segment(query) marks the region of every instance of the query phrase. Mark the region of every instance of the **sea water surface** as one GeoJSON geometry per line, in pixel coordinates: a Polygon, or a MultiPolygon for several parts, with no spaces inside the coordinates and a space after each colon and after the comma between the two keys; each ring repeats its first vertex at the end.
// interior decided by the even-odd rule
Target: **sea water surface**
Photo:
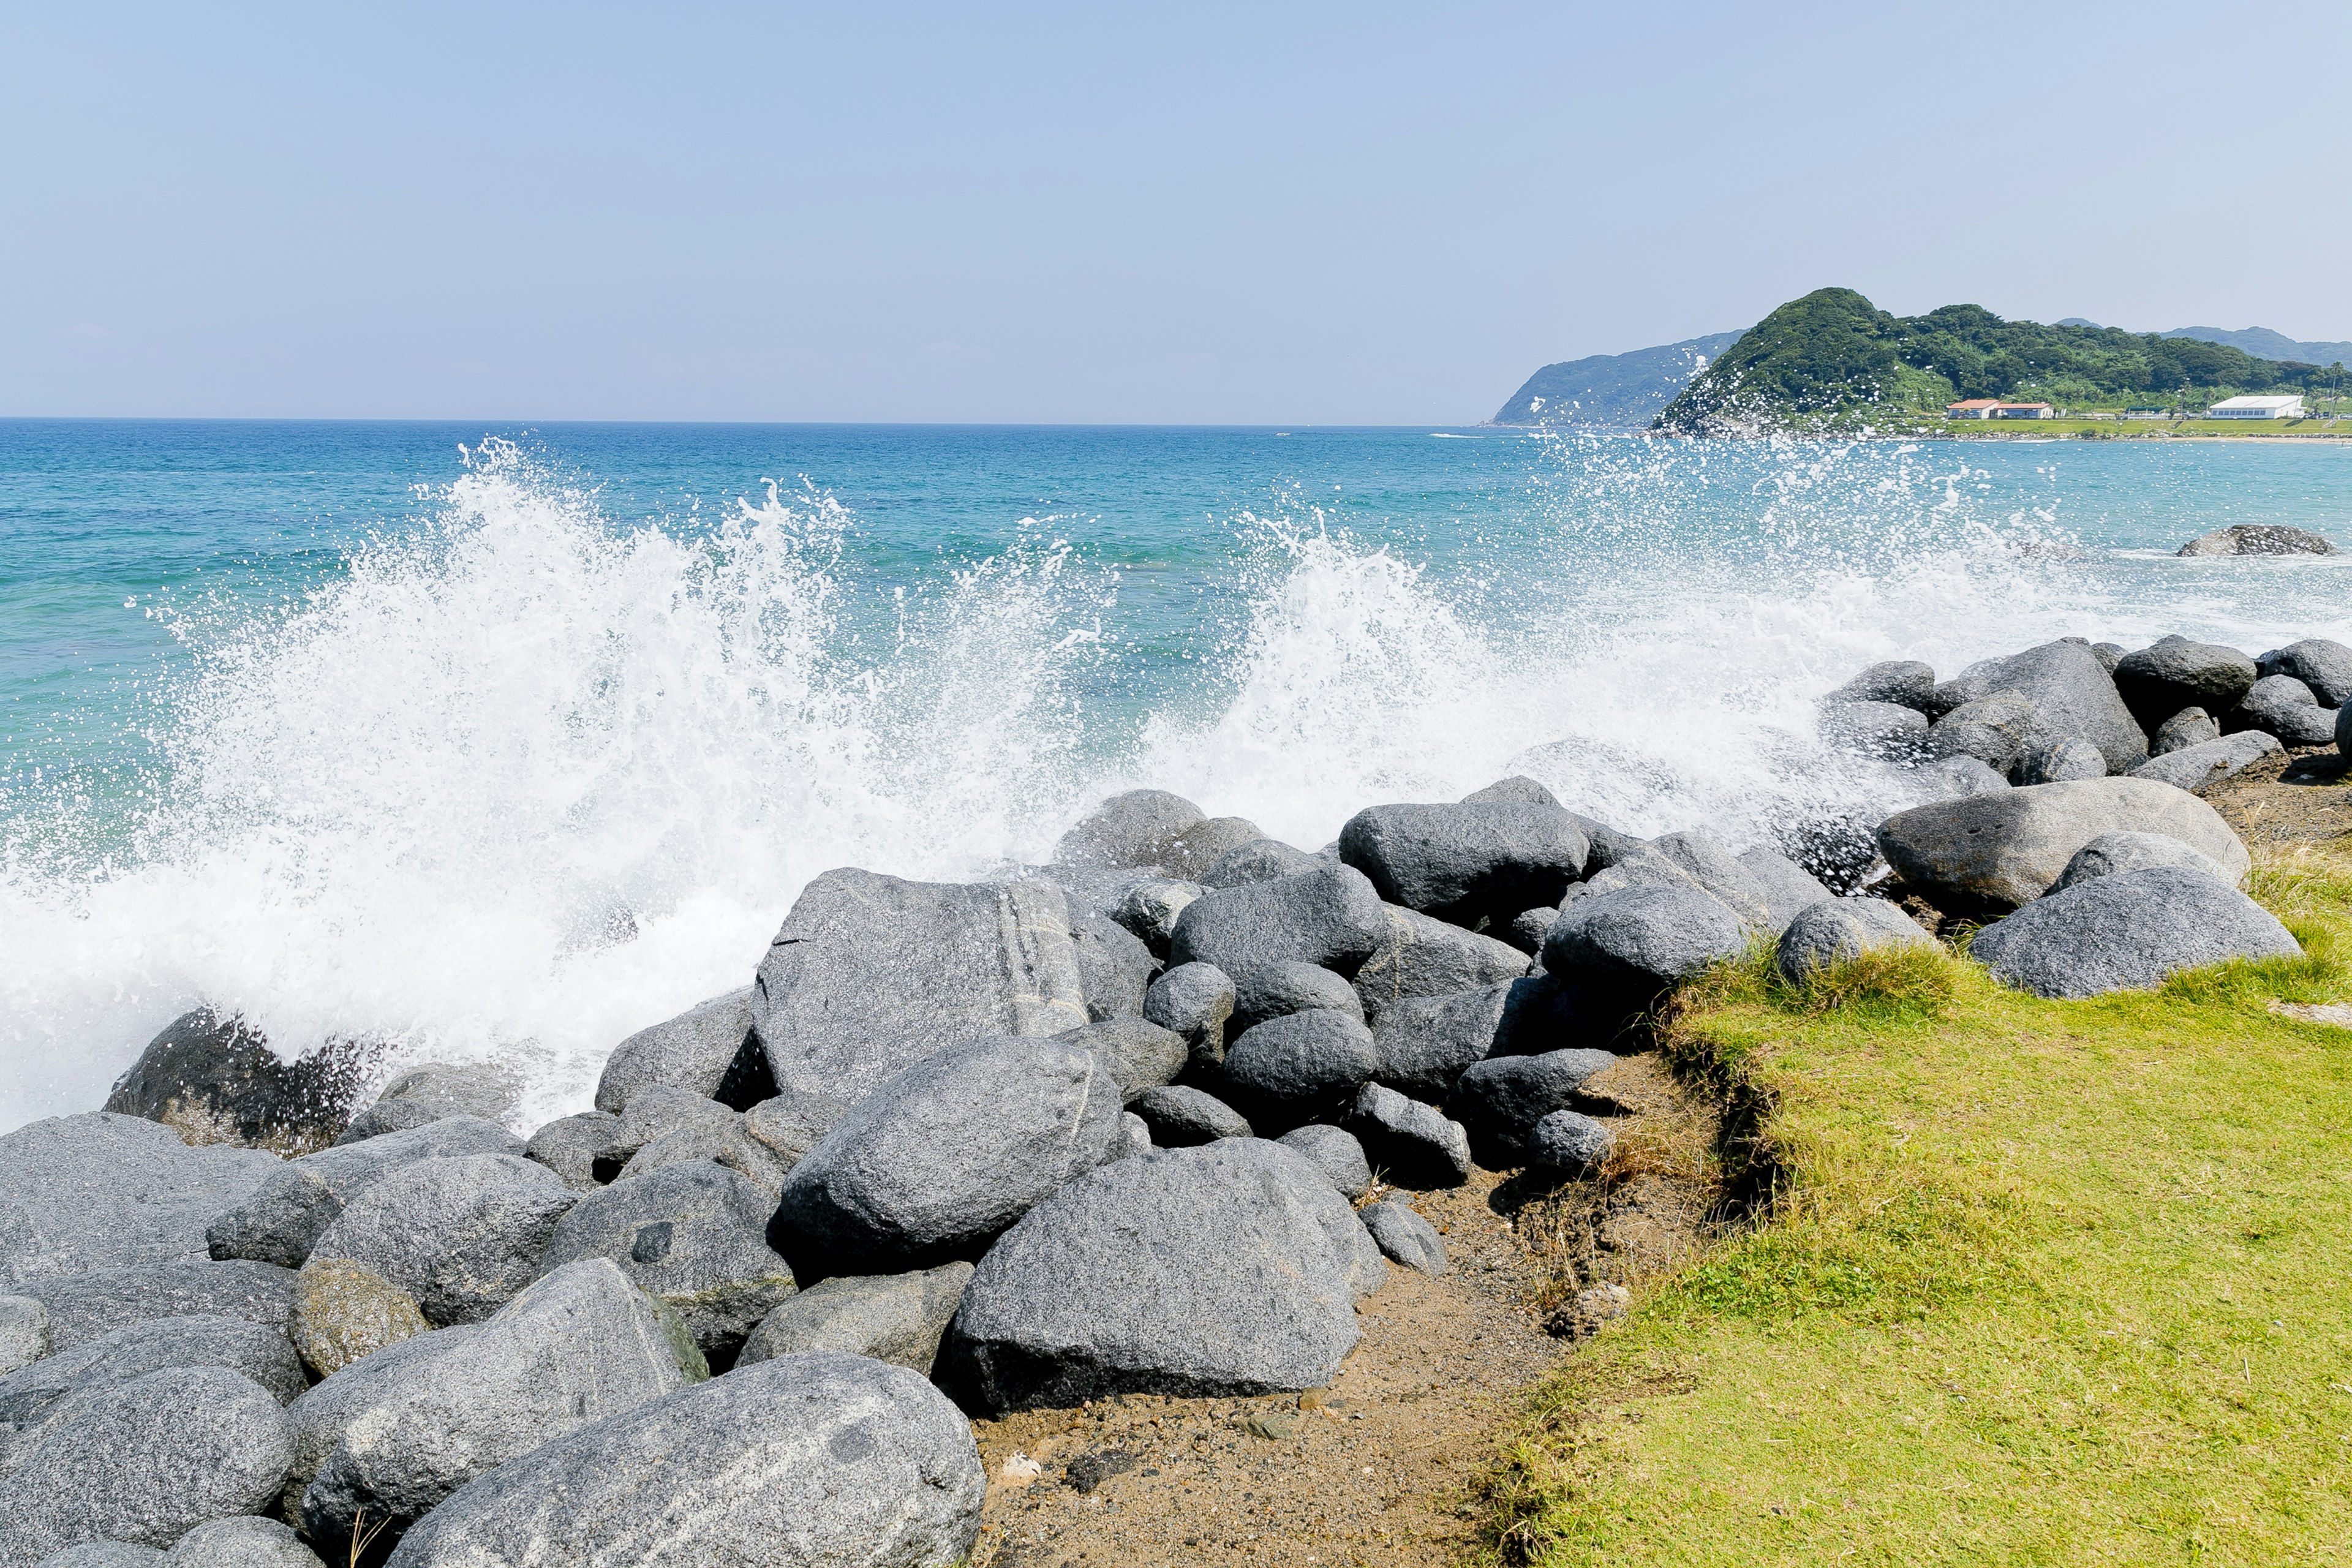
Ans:
{"type": "Polygon", "coordinates": [[[91,1107],[158,1027],[198,1003],[245,1013],[289,1053],[334,1035],[383,1041],[387,1063],[495,1057],[527,1075],[524,1123],[586,1105],[604,1054],[625,1034],[747,981],[798,889],[834,865],[954,879],[1048,858],[1058,834],[1106,793],[1157,784],[1312,849],[1367,803],[1451,799],[1511,772],[1533,773],[1576,808],[1640,834],[1704,825],[1733,843],[1783,842],[1917,798],[1907,774],[1823,751],[1811,733],[1813,700],[1872,659],[1924,658],[1942,671],[2062,635],[2138,644],[2174,631],[2259,651],[2306,634],[2352,640],[2352,560],[2179,560],[2182,541],[2229,522],[2290,522],[2352,542],[2352,447],[2170,443],[1689,443],[1495,431],[0,421],[0,1125],[91,1107]]]}

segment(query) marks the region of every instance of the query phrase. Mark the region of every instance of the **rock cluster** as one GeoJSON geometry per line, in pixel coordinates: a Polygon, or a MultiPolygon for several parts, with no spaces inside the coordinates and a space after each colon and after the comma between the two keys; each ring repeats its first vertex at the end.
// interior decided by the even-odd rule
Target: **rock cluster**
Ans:
{"type": "Polygon", "coordinates": [[[746,985],[618,1043],[590,1110],[515,1136],[511,1080],[464,1063],[415,1068],[356,1108],[337,1058],[282,1065],[240,1026],[193,1014],[160,1037],[103,1110],[0,1136],[0,1568],[77,1551],[242,1561],[562,1562],[956,1563],[973,1549],[983,1482],[967,1417],[1133,1393],[1243,1396],[1324,1386],[1358,1341],[1356,1305],[1391,1265],[1444,1274],[1447,1247],[1410,1194],[1465,1182],[1475,1163],[1551,1184],[1622,1168],[1613,1096],[1588,1086],[1652,1038],[1658,1007],[1692,977],[1769,943],[1789,984],[1869,952],[1935,946],[1941,920],[1986,921],[1972,954],[2005,983],[2059,998],[2156,984],[2184,965],[2294,952],[2294,938],[2239,890],[2249,857],[2220,816],[2184,788],[2332,727],[2352,684],[2352,649],[2305,640],[2258,658],[2176,637],[2135,652],[2068,640],[1937,679],[1921,663],[1874,666],[1828,700],[1822,731],[1837,743],[1912,763],[1934,797],[1878,825],[1879,873],[1843,897],[1772,847],[1734,850],[1698,830],[1640,839],[1570,811],[1532,779],[1510,778],[1459,802],[1373,805],[1313,853],[1159,791],[1117,796],[1069,831],[1051,864],[980,884],[923,884],[845,868],[809,883],[746,985]]]}

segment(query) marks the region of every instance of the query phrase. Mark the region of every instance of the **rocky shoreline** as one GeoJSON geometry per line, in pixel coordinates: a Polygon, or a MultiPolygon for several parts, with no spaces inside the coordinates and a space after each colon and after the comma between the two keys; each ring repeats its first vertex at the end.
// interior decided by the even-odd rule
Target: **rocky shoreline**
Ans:
{"type": "Polygon", "coordinates": [[[1823,739],[1913,771],[1934,798],[1835,845],[1730,849],[1701,831],[1638,839],[1572,812],[1533,779],[1509,778],[1454,803],[1372,805],[1314,853],[1157,790],[1115,796],[1068,832],[1048,867],[991,883],[928,885],[844,868],[808,885],[747,984],[616,1045],[591,1110],[519,1136],[506,1125],[517,1087],[489,1067],[424,1067],[358,1102],[371,1063],[349,1044],[285,1061],[236,1020],[192,1012],[155,1038],[100,1111],[37,1122],[0,1138],[0,1565],[133,1563],[940,1563],[969,1559],[993,1477],[971,1425],[1111,1399],[1309,1394],[1337,1379],[1391,1267],[1444,1274],[1448,1246],[1410,1197],[1511,1172],[1536,1187],[1588,1180],[1622,1136],[1620,1102],[1587,1087],[1650,1045],[1654,1012],[1684,981],[1766,943],[1789,981],[1874,950],[1960,942],[2002,983],[2059,998],[2153,986],[2181,967],[2299,952],[2294,935],[2241,890],[2252,860],[2231,827],[2193,792],[2290,748],[2347,745],[2352,647],[2311,638],[2259,656],[2169,637],[2144,649],[2063,639],[1939,679],[1919,663],[1875,665],[1822,702],[1823,739]]]}

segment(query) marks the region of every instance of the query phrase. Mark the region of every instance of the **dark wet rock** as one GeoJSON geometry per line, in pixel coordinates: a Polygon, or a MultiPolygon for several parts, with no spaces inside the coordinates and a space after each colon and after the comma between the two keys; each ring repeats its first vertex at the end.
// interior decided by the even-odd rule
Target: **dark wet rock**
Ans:
{"type": "Polygon", "coordinates": [[[2042,896],[2082,847],[2102,834],[2120,830],[2161,832],[2195,847],[2238,878],[2252,865],[2246,849],[2220,815],[2201,800],[2153,779],[2111,778],[2041,785],[1916,807],[1890,817],[1878,829],[1879,847],[1905,884],[1950,913],[2001,913],[2042,896]]]}
{"type": "Polygon", "coordinates": [[[1572,1109],[1549,1112],[1538,1121],[1528,1138],[1528,1165],[1539,1171],[1565,1175],[1580,1175],[1603,1164],[1614,1149],[1614,1135],[1608,1125],[1572,1109]]]}
{"type": "Polygon", "coordinates": [[[1235,1037],[1268,1020],[1294,1014],[1321,1010],[1341,1013],[1361,1023],[1365,1015],[1365,1004],[1349,981],[1320,966],[1292,963],[1247,965],[1234,974],[1234,1006],[1229,1032],[1235,1037]]]}
{"type": "Polygon", "coordinates": [[[1402,1203],[1382,1202],[1361,1208],[1360,1217],[1385,1257],[1396,1263],[1431,1276],[1443,1276],[1451,1270],[1443,1240],[1427,1219],[1402,1203]]]}
{"type": "Polygon", "coordinates": [[[2036,727],[2032,703],[2018,693],[2002,690],[1951,710],[1932,727],[1925,746],[1928,756],[1939,760],[1971,756],[2004,777],[2014,772],[2032,742],[2036,727]]]}
{"type": "Polygon", "coordinates": [[[1922,770],[1923,775],[1932,782],[1937,795],[1946,798],[1963,798],[1970,795],[2004,791],[2012,787],[2010,780],[1976,756],[1962,755],[1947,758],[1930,764],[1922,770]]]}
{"type": "Polygon", "coordinates": [[[1360,812],[1343,826],[1339,841],[1342,860],[1368,876],[1382,900],[1466,925],[1484,920],[1506,921],[1530,906],[1558,902],[1569,885],[1580,878],[1590,856],[1590,843],[1572,815],[1558,807],[1493,801],[1480,804],[1402,805],[1373,806],[1360,812]]]}
{"type": "Polygon", "coordinates": [[[1986,661],[1962,673],[1982,675],[1992,693],[2010,691],[2024,698],[2032,707],[2032,721],[2023,739],[2026,746],[2074,736],[2088,740],[2101,751],[2111,773],[2120,773],[2145,757],[2147,735],[2118,691],[2116,679],[2085,643],[2063,638],[2006,658],[1986,661]]]}
{"type": "Polygon", "coordinates": [[[2352,698],[2352,647],[2325,638],[2306,638],[2259,656],[2255,663],[2261,676],[2284,675],[2301,680],[2323,706],[2338,709],[2352,698]]]}
{"type": "Polygon", "coordinates": [[[2118,663],[2114,677],[2118,692],[2143,726],[2152,730],[2170,715],[2188,706],[2200,706],[2215,714],[2229,712],[2246,695],[2258,675],[2253,660],[2237,649],[2168,637],[2149,647],[2126,655],[2118,663]]]}
{"type": "Polygon", "coordinates": [[[1185,908],[1172,932],[1170,958],[1173,966],[1205,961],[1230,974],[1253,963],[1291,962],[1317,964],[1349,976],[1379,948],[1388,931],[1378,893],[1361,872],[1344,865],[1326,865],[1323,868],[1297,876],[1209,891],[1185,908]]]}
{"type": "Polygon", "coordinates": [[[969,1286],[941,1355],[940,1380],[969,1411],[997,1413],[1135,1391],[1206,1397],[1326,1386],[1359,1337],[1353,1300],[1378,1283],[1378,1255],[1349,1205],[1318,1169],[1291,1150],[1260,1139],[1229,1139],[1198,1148],[1162,1150],[1100,1168],[1037,1205],[987,1254],[969,1286]]]}
{"type": "Polygon", "coordinates": [[[1145,944],[1155,957],[1164,962],[1168,956],[1174,926],[1185,908],[1206,890],[1202,884],[1176,879],[1151,878],[1128,883],[1117,903],[1108,911],[1114,920],[1145,944]]]}
{"type": "Polygon", "coordinates": [[[2084,847],[2071,859],[2050,890],[2054,892],[2097,878],[2158,867],[2176,867],[2201,871],[2224,883],[2234,886],[2234,880],[2216,861],[2177,839],[2160,834],[2137,832],[2114,832],[2100,835],[2084,847]]]}
{"type": "Polygon", "coordinates": [[[2289,747],[2325,746],[2333,742],[2336,714],[2334,710],[2320,706],[2311,688],[2293,676],[2274,675],[2259,678],[2238,706],[2221,718],[2221,728],[2232,732],[2252,729],[2267,732],[2289,747]]]}
{"type": "Polygon", "coordinates": [[[522,1142],[500,1126],[479,1118],[458,1116],[438,1119],[424,1126],[322,1151],[279,1165],[246,1202],[220,1216],[206,1231],[210,1252],[216,1259],[241,1258],[298,1268],[320,1237],[351,1201],[380,1181],[420,1161],[480,1153],[521,1154],[522,1142]]]}
{"type": "Polygon", "coordinates": [[[2151,745],[2151,756],[2159,756],[2220,739],[2221,732],[2220,724],[2202,707],[2188,707],[2173,714],[2156,730],[2151,745]]]}
{"type": "MultiPolygon", "coordinates": [[[[597,1110],[614,1114],[622,1112],[636,1091],[655,1084],[683,1090],[703,1099],[719,1100],[730,1080],[764,1075],[767,1066],[751,1036],[751,987],[747,986],[704,1001],[682,1015],[633,1033],[612,1051],[600,1078],[594,1101],[597,1110]],[[739,1066],[739,1058],[754,1058],[739,1066]]],[[[731,1107],[746,1109],[755,1100],[731,1107]]]]}
{"type": "Polygon", "coordinates": [[[1320,868],[1319,858],[1276,840],[1260,837],[1229,850],[1203,871],[1201,880],[1205,889],[1221,889],[1306,873],[1320,868]]]}
{"type": "Polygon", "coordinates": [[[518,1154],[490,1153],[426,1159],[405,1166],[356,1193],[314,1243],[309,1258],[349,1259],[385,1279],[415,1300],[427,1320],[438,1325],[476,1321],[492,1313],[537,1277],[539,1259],[557,1225],[581,1196],[548,1169],[518,1154]]]}
{"type": "Polygon", "coordinates": [[[289,1328],[295,1276],[289,1269],[256,1262],[186,1260],[85,1271],[35,1279],[20,1287],[21,1294],[39,1301],[45,1310],[51,1351],[65,1351],[118,1329],[160,1318],[210,1317],[238,1319],[284,1333],[289,1328]]]}
{"type": "Polygon", "coordinates": [[[2318,555],[2338,554],[2337,548],[2323,536],[2307,531],[2280,524],[2240,524],[2201,535],[2183,545],[2176,554],[2184,557],[2318,555]]]}
{"type": "Polygon", "coordinates": [[[1917,755],[1927,745],[1930,725],[1923,711],[1912,707],[1883,702],[1832,701],[1822,704],[1817,720],[1817,730],[1823,742],[1834,749],[1872,756],[1906,758],[1917,755]]]}
{"type": "Polygon", "coordinates": [[[1885,900],[1849,896],[1816,904],[1801,912],[1779,939],[1776,964],[1783,978],[1798,984],[1818,968],[1853,959],[1866,952],[1903,947],[1934,948],[1935,939],[1901,909],[1885,900]]]}
{"type": "Polygon", "coordinates": [[[514,1110],[520,1089],[520,1078],[510,1069],[496,1064],[430,1063],[404,1071],[388,1081],[373,1104],[362,1112],[335,1142],[344,1144],[455,1115],[467,1115],[501,1122],[514,1110]]]}
{"type": "Polygon", "coordinates": [[[1356,1017],[1337,1011],[1320,1010],[1275,1017],[1241,1034],[1228,1050],[1219,1079],[1232,1103],[1258,1129],[1284,1129],[1341,1111],[1379,1068],[1379,1057],[1370,1031],[1356,1017]]]}
{"type": "Polygon", "coordinates": [[[1518,804],[1558,807],[1562,805],[1547,787],[1536,780],[1521,775],[1515,775],[1498,781],[1464,797],[1462,805],[1518,804]]]}
{"type": "Polygon", "coordinates": [[[1493,1052],[1516,982],[1508,982],[1445,995],[1408,997],[1383,1008],[1373,1029],[1378,1083],[1407,1095],[1433,1101],[1443,1099],[1464,1070],[1493,1052]]]}
{"type": "Polygon", "coordinates": [[[1570,902],[1548,934],[1542,956],[1546,972],[1564,984],[1577,987],[1583,1010],[1597,1022],[1622,1024],[1653,1005],[1664,993],[1719,961],[1737,957],[1746,947],[1748,929],[1733,911],[1702,890],[1667,887],[1636,887],[1570,902]]]}
{"type": "Polygon", "coordinates": [[[292,1446],[287,1415],[268,1392],[242,1373],[217,1365],[158,1370],[93,1395],[48,1426],[14,1459],[16,1468],[0,1482],[0,1568],[29,1568],[54,1552],[85,1542],[111,1541],[165,1547],[207,1520],[260,1511],[276,1498],[291,1464],[292,1446]]]}
{"type": "Polygon", "coordinates": [[[1993,690],[1990,682],[1983,675],[1967,675],[1937,684],[1923,710],[1933,724],[1960,707],[1990,696],[1993,690]]]}
{"type": "Polygon", "coordinates": [[[1925,713],[1934,699],[1936,682],[1933,668],[1921,661],[1895,660],[1874,664],[1823,699],[1828,703],[1894,704],[1925,713]]]}
{"type": "Polygon", "coordinates": [[[1739,853],[1738,860],[1762,895],[1765,908],[1764,928],[1776,932],[1783,930],[1800,910],[1828,900],[1833,896],[1820,880],[1787,857],[1768,847],[1759,847],[1739,853]]]}
{"type": "Polygon", "coordinates": [[[1072,921],[1071,936],[1088,1020],[1140,1016],[1147,987],[1162,967],[1145,942],[1104,914],[1086,914],[1072,921]]]}
{"type": "Polygon", "coordinates": [[[244,1201],[270,1176],[287,1167],[268,1152],[226,1146],[192,1148],[161,1123],[123,1114],[99,1112],[34,1121],[0,1136],[0,1291],[20,1291],[32,1281],[93,1269],[131,1267],[204,1258],[207,1226],[223,1211],[244,1201]]]}
{"type": "Polygon", "coordinates": [[[2185,791],[2200,789],[2221,781],[2283,751],[2279,739],[2261,731],[2248,730],[2151,758],[2132,770],[2134,779],[2158,781],[2185,791]]]}
{"type": "Polygon", "coordinates": [[[598,1160],[604,1155],[620,1130],[621,1119],[615,1114],[601,1111],[586,1111],[558,1119],[535,1131],[525,1144],[525,1156],[551,1169],[568,1187],[583,1192],[599,1184],[595,1173],[598,1160]]]}
{"type": "Polygon", "coordinates": [[[975,1257],[1041,1198],[1110,1157],[1120,1133],[1120,1087],[1090,1052],[1052,1041],[998,1037],[955,1045],[905,1069],[870,1093],[793,1169],[767,1229],[768,1241],[804,1284],[827,1276],[890,1274],[975,1257]]]}
{"type": "Polygon", "coordinates": [[[2029,747],[2019,763],[2018,784],[2024,785],[2105,777],[2108,773],[2105,758],[2096,746],[2080,738],[2068,738],[2029,747]]]}
{"type": "Polygon", "coordinates": [[[2278,921],[2246,896],[2200,869],[2158,867],[2087,879],[2042,898],[1979,932],[1970,950],[2003,984],[2049,997],[2084,997],[2116,990],[2154,988],[2173,972],[2231,959],[2300,955],[2302,948],[2278,921]]]}
{"type": "Polygon", "coordinates": [[[1509,943],[1399,906],[1383,906],[1385,934],[1378,948],[1355,973],[1354,984],[1367,1017],[1377,1021],[1385,1010],[1406,998],[1456,994],[1517,979],[1528,970],[1528,953],[1509,943]]]}
{"type": "Polygon", "coordinates": [[[1212,963],[1195,962],[1174,965],[1156,979],[1147,992],[1143,1017],[1184,1039],[1191,1062],[1206,1069],[1223,1060],[1226,1032],[1235,997],[1234,982],[1225,971],[1212,963]]]}
{"type": "Polygon", "coordinates": [[[299,1274],[289,1333],[304,1365],[322,1379],[389,1346],[429,1331],[430,1326],[412,1296],[370,1268],[346,1258],[312,1258],[299,1274]]]}
{"type": "Polygon", "coordinates": [[[407,1343],[395,1377],[373,1377],[344,1391],[332,1377],[307,1394],[291,1414],[307,1448],[325,1450],[300,1499],[305,1533],[342,1557],[355,1516],[385,1521],[394,1532],[407,1529],[464,1484],[569,1433],[633,1409],[682,1386],[682,1375],[649,1301],[607,1260],[595,1258],[554,1270],[484,1322],[461,1333],[436,1333],[407,1343]]]}
{"type": "Polygon", "coordinates": [[[712,1164],[690,1163],[663,1168],[583,1196],[557,1226],[540,1261],[543,1275],[582,1258],[610,1258],[640,1290],[683,1314],[696,1343],[717,1365],[730,1363],[751,1328],[796,1288],[789,1266],[766,1244],[765,1232],[774,1197],[740,1173],[712,1164]]]}
{"type": "Polygon", "coordinates": [[[1622,1059],[1609,1052],[1587,1048],[1564,1048],[1538,1055],[1491,1058],[1465,1071],[1444,1104],[1445,1114],[1463,1124],[1477,1163],[1492,1170],[1514,1169],[1528,1163],[1527,1139],[1544,1116],[1573,1106],[1585,1081],[1622,1059]]]}
{"type": "Polygon", "coordinates": [[[302,1543],[291,1529],[277,1521],[248,1515],[215,1520],[201,1524],[183,1537],[162,1560],[162,1568],[324,1568],[320,1558],[302,1543]]]}
{"type": "Polygon", "coordinates": [[[986,1482],[967,1420],[919,1374],[868,1359],[810,1351],[777,1358],[678,1392],[554,1440],[463,1488],[402,1541],[391,1568],[480,1568],[487,1564],[594,1564],[596,1568],[654,1568],[654,1564],[944,1565],[966,1561],[977,1541],[986,1482]]]}
{"type": "Polygon", "coordinates": [[[1139,1017],[1110,1019],[1054,1037],[1052,1041],[1092,1052],[1118,1085],[1124,1099],[1131,1100],[1148,1089],[1173,1081],[1190,1061],[1191,1050],[1182,1036],[1139,1017]]]}
{"type": "Polygon", "coordinates": [[[1353,1134],[1339,1127],[1322,1123],[1312,1123],[1291,1130],[1276,1141],[1304,1157],[1328,1179],[1340,1194],[1351,1201],[1361,1197],[1372,1183],[1371,1170],[1364,1147],[1353,1134]]]}
{"type": "Polygon", "coordinates": [[[103,1110],[162,1122],[191,1145],[229,1143],[293,1153],[327,1145],[343,1130],[369,1064],[369,1053],[352,1042],[334,1041],[289,1062],[281,1059],[261,1033],[236,1017],[223,1018],[207,1007],[184,1014],[157,1036],[113,1087],[103,1110]]]}
{"type": "Polygon", "coordinates": [[[1365,1084],[1355,1100],[1346,1123],[1361,1145],[1366,1158],[1394,1185],[1418,1190],[1456,1186],[1467,1179],[1473,1161],[1465,1128],[1432,1106],[1376,1084],[1365,1084]]]}
{"type": "Polygon", "coordinates": [[[827,1279],[792,1297],[763,1320],[746,1342],[737,1363],[739,1368],[798,1352],[829,1351],[866,1357],[929,1375],[940,1344],[974,1269],[969,1262],[954,1261],[929,1269],[886,1276],[845,1276],[827,1279]]]}
{"type": "Polygon", "coordinates": [[[1046,1037],[1088,1021],[1064,897],[1054,884],[1037,879],[972,885],[917,883],[852,868],[824,872],[803,889],[759,969],[751,1009],[778,1091],[816,1092],[854,1100],[913,1062],[959,1039],[997,1036],[1046,1037]]]}
{"type": "Polygon", "coordinates": [[[1191,1086],[1171,1085],[1149,1089],[1130,1102],[1130,1110],[1146,1123],[1156,1149],[1194,1146],[1220,1140],[1253,1137],[1253,1128],[1244,1117],[1219,1099],[1191,1086]]]}

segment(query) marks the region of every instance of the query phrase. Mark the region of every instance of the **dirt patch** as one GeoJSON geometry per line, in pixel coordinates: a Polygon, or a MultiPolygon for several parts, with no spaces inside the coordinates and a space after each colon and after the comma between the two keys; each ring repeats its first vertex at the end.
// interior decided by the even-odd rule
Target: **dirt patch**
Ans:
{"type": "Polygon", "coordinates": [[[1636,1057],[1588,1083],[1588,1096],[1618,1132],[1618,1148],[1597,1179],[1545,1191],[1480,1170],[1464,1188],[1421,1194],[1374,1191],[1365,1201],[1404,1198],[1441,1230],[1452,1271],[1434,1279],[1391,1265],[1383,1288],[1359,1306],[1362,1337],[1329,1388],[1298,1395],[1202,1400],[1136,1395],[973,1423],[990,1487],[975,1563],[1007,1568],[1182,1563],[1418,1564],[1446,1560],[1470,1541],[1475,1516],[1464,1497],[1513,1411],[1513,1396],[1548,1372],[1573,1339],[1623,1305],[1622,1289],[1704,1244],[1713,1206],[1715,1117],[1701,1099],[1678,1088],[1654,1057],[1636,1057]]]}
{"type": "Polygon", "coordinates": [[[2256,853],[2263,847],[2337,838],[2352,831],[2352,775],[2347,775],[2345,757],[2332,748],[2297,750],[2266,759],[2231,777],[2195,792],[2210,803],[2256,853]]]}

